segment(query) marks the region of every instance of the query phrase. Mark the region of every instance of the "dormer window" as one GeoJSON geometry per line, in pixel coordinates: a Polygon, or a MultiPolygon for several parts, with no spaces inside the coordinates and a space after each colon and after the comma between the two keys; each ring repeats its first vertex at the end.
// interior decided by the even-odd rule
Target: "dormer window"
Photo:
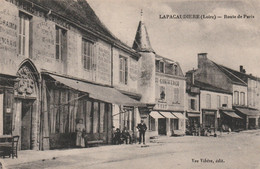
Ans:
{"type": "Polygon", "coordinates": [[[176,65],[174,65],[174,75],[178,75],[178,66],[176,65]]]}
{"type": "Polygon", "coordinates": [[[160,61],[159,64],[159,71],[160,73],[164,73],[165,67],[165,65],[163,61],[160,61]]]}

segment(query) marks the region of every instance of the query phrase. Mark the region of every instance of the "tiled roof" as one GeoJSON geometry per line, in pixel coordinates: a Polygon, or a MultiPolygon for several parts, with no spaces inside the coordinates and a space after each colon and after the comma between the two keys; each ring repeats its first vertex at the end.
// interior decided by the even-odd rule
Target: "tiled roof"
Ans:
{"type": "Polygon", "coordinates": [[[221,67],[223,67],[236,76],[242,80],[246,83],[248,82],[248,78],[250,78],[254,80],[260,80],[260,78],[256,77],[252,75],[247,74],[242,72],[231,69],[224,66],[221,67]]]}
{"type": "Polygon", "coordinates": [[[219,88],[207,83],[195,80],[194,85],[194,86],[198,87],[202,90],[205,90],[214,92],[223,93],[232,94],[232,92],[230,92],[230,91],[219,88]]]}
{"type": "Polygon", "coordinates": [[[86,0],[26,0],[28,1],[38,5],[45,8],[49,9],[59,15],[70,20],[71,21],[82,26],[87,29],[96,33],[103,35],[109,39],[112,43],[115,43],[125,48],[129,51],[136,53],[138,53],[132,49],[132,48],[122,42],[109,31],[107,27],[103,24],[97,16],[94,11],[87,2],[86,0]]]}
{"type": "Polygon", "coordinates": [[[153,50],[150,42],[148,33],[145,25],[144,22],[140,21],[138,26],[136,34],[133,45],[133,49],[137,50],[139,52],[154,52],[154,50],[153,50]]]}
{"type": "Polygon", "coordinates": [[[214,62],[213,63],[224,73],[225,73],[226,76],[231,80],[233,84],[244,85],[242,86],[247,86],[246,82],[241,79],[237,76],[231,71],[230,71],[231,69],[225,67],[214,62]]]}

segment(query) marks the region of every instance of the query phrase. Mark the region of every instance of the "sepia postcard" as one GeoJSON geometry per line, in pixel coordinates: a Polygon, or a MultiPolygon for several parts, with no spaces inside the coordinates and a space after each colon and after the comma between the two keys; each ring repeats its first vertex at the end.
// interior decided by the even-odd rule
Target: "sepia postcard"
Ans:
{"type": "Polygon", "coordinates": [[[256,0],[114,0],[0,0],[0,169],[32,169],[36,168],[69,169],[80,168],[85,169],[169,169],[173,168],[188,169],[192,168],[255,169],[260,169],[260,2],[256,0]]]}

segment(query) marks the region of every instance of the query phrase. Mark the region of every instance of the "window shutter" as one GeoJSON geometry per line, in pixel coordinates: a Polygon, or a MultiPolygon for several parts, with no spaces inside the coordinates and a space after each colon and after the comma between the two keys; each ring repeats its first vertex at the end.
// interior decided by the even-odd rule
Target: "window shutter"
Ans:
{"type": "Polygon", "coordinates": [[[198,100],[194,99],[194,110],[198,110],[197,105],[197,101],[198,100]]]}
{"type": "Polygon", "coordinates": [[[127,79],[128,81],[128,63],[126,58],[125,60],[125,84],[129,83],[128,82],[127,79]]]}

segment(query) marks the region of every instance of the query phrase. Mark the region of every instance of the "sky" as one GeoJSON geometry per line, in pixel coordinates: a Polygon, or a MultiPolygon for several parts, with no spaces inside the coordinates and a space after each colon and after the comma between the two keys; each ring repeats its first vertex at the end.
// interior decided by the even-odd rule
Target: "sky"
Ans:
{"type": "Polygon", "coordinates": [[[242,0],[244,1],[230,0],[194,0],[192,1],[178,0],[92,0],[87,1],[105,26],[117,37],[122,41],[132,47],[138,24],[141,18],[140,14],[141,8],[143,11],[143,20],[146,24],[151,44],[155,52],[160,55],[171,59],[180,63],[182,69],[184,73],[189,70],[197,68],[197,53],[208,53],[208,58],[219,64],[238,70],[240,65],[243,65],[247,73],[260,77],[260,9],[260,1],[242,0]],[[186,15],[189,14],[193,15],[218,16],[222,18],[210,19],[160,19],[164,16],[169,15],[186,15]],[[234,16],[237,18],[231,18],[225,19],[223,15],[234,16]],[[243,15],[252,16],[248,18],[243,15]],[[238,17],[239,15],[243,18],[238,17]]]}

